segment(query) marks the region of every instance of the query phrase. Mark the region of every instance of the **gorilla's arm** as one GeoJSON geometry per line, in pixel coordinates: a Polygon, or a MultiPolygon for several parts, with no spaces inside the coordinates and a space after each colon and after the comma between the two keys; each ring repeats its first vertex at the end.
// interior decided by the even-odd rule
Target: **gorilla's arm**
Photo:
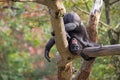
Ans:
{"type": "Polygon", "coordinates": [[[65,28],[66,32],[72,31],[76,29],[77,26],[79,26],[79,23],[71,22],[73,23],[69,23],[65,24],[65,28]]]}
{"type": "Polygon", "coordinates": [[[55,40],[53,36],[48,42],[45,47],[45,57],[50,63],[50,58],[49,54],[50,50],[53,46],[55,44],[55,40]]]}
{"type": "MultiPolygon", "coordinates": [[[[51,49],[55,43],[55,41],[54,36],[52,37],[51,38],[48,42],[45,47],[45,58],[46,58],[48,62],[50,62],[50,58],[49,53],[51,49]]],[[[67,32],[66,34],[68,42],[69,41],[70,41],[71,38],[67,32]]],[[[53,32],[52,32],[53,34],[55,33],[53,32]]]]}
{"type": "Polygon", "coordinates": [[[96,43],[88,41],[89,40],[85,41],[81,38],[80,41],[84,47],[99,47],[100,45],[96,43]]]}

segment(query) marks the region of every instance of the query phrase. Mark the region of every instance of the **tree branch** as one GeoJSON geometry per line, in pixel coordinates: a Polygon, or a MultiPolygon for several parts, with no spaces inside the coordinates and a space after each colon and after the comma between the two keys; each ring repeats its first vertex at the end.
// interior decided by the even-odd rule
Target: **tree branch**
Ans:
{"type": "Polygon", "coordinates": [[[111,2],[110,5],[112,5],[120,1],[120,0],[118,0],[111,2]]]}
{"type": "Polygon", "coordinates": [[[96,42],[97,40],[98,28],[97,28],[100,17],[102,9],[103,0],[95,0],[95,2],[90,13],[90,18],[88,24],[88,28],[87,26],[89,36],[91,41],[96,42]]]}
{"type": "Polygon", "coordinates": [[[62,0],[0,0],[2,2],[12,1],[13,2],[34,2],[42,4],[47,6],[55,11],[57,10],[64,9],[65,10],[64,6],[63,8],[62,0]]]}
{"type": "Polygon", "coordinates": [[[88,6],[87,1],[84,1],[87,9],[89,12],[90,10],[88,6]]]}

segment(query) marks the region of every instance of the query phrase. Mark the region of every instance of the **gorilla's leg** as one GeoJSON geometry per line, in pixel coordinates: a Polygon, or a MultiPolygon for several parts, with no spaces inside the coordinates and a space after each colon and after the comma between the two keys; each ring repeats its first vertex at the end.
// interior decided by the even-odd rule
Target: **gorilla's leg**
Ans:
{"type": "Polygon", "coordinates": [[[45,55],[44,55],[48,62],[50,62],[50,58],[49,54],[50,50],[53,46],[55,44],[55,40],[53,36],[48,42],[45,47],[45,55]]]}

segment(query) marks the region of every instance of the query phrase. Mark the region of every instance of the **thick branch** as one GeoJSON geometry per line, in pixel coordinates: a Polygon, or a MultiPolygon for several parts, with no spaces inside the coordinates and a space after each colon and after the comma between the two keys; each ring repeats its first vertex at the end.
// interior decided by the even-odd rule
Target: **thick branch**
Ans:
{"type": "MultiPolygon", "coordinates": [[[[57,65],[58,67],[58,79],[61,80],[71,80],[72,78],[72,64],[69,60],[69,56],[71,59],[72,55],[69,51],[68,48],[68,44],[65,31],[63,19],[62,15],[63,16],[65,12],[65,10],[61,0],[57,0],[59,1],[55,0],[58,2],[53,2],[56,4],[51,3],[52,7],[50,7],[50,17],[53,30],[55,34],[55,40],[56,46],[58,50],[60,55],[58,56],[61,56],[60,60],[59,60],[56,62],[59,63],[59,61],[62,61],[61,62],[65,64],[63,65],[57,65]],[[66,63],[63,62],[68,61],[70,62],[66,63]],[[56,8],[55,9],[53,5],[55,5],[56,8]]],[[[49,0],[52,1],[56,1],[54,0],[49,0]]]]}
{"type": "Polygon", "coordinates": [[[65,62],[63,61],[68,59],[66,58],[71,56],[73,55],[69,52],[68,48],[68,44],[67,40],[64,26],[63,19],[62,17],[57,18],[53,18],[52,14],[54,13],[51,13],[55,11],[50,11],[51,17],[51,22],[53,30],[55,34],[55,38],[56,46],[59,52],[63,63],[65,62]]]}
{"type": "Polygon", "coordinates": [[[120,55],[120,44],[116,44],[118,45],[108,45],[101,47],[92,47],[86,48],[83,50],[83,54],[84,53],[89,56],[91,57],[95,57],[106,56],[119,55],[120,55]]]}

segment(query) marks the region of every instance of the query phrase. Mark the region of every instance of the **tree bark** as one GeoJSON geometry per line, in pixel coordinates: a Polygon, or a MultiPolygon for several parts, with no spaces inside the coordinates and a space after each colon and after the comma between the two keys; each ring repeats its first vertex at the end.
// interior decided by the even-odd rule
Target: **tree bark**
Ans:
{"type": "Polygon", "coordinates": [[[58,66],[58,80],[72,80],[72,62],[70,62],[64,66],[58,66]]]}

